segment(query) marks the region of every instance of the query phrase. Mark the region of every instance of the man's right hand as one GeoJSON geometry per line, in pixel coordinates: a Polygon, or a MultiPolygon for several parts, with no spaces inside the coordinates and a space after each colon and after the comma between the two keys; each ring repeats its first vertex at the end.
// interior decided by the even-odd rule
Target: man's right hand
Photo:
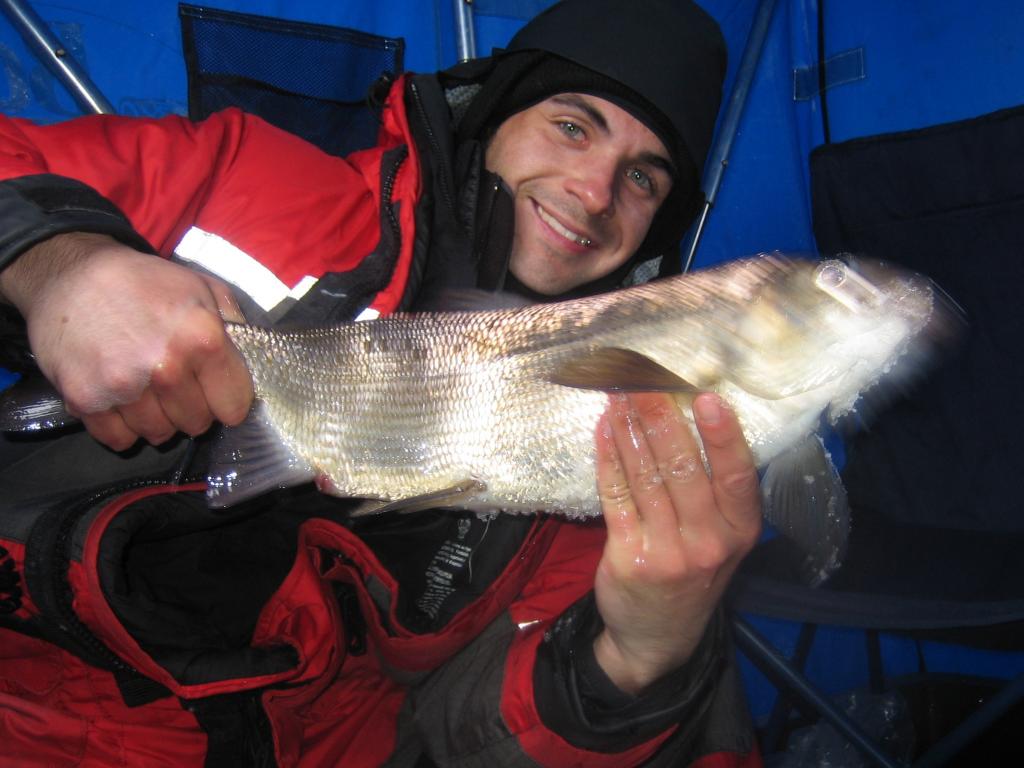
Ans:
{"type": "Polygon", "coordinates": [[[226,284],[155,256],[143,254],[104,235],[77,233],[56,236],[31,248],[0,274],[0,295],[16,307],[26,320],[30,345],[41,370],[62,395],[69,413],[80,418],[93,437],[116,450],[127,449],[140,437],[156,445],[181,431],[195,436],[207,430],[214,419],[231,426],[243,420],[253,400],[252,381],[243,359],[224,331],[223,320],[244,320],[226,284]]]}

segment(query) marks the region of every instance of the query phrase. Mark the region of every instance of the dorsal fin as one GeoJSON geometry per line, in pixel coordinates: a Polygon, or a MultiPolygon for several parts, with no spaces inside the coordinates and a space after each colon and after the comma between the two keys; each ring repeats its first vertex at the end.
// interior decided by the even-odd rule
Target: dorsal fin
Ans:
{"type": "Polygon", "coordinates": [[[536,303],[521,296],[508,292],[491,292],[478,289],[448,289],[441,292],[435,300],[427,307],[430,311],[453,312],[481,312],[485,311],[519,309],[530,306],[536,303]]]}

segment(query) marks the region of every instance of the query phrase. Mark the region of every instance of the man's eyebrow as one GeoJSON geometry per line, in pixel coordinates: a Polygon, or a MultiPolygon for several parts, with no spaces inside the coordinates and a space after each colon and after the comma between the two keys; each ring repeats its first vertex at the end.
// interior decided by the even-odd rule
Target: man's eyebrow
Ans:
{"type": "Polygon", "coordinates": [[[581,96],[574,94],[560,94],[552,97],[552,101],[562,105],[575,108],[581,110],[602,132],[609,133],[609,127],[606,119],[603,113],[594,105],[581,96]]]}
{"type": "Polygon", "coordinates": [[[676,178],[677,173],[674,165],[670,159],[658,153],[650,152],[645,152],[640,155],[640,160],[653,166],[659,168],[669,175],[672,179],[676,178]]]}
{"type": "MultiPolygon", "coordinates": [[[[599,108],[579,94],[563,93],[551,97],[552,101],[567,107],[579,109],[604,133],[610,132],[607,120],[599,108]]],[[[676,169],[670,159],[656,152],[643,152],[639,160],[664,170],[672,178],[676,178],[676,169]]]]}

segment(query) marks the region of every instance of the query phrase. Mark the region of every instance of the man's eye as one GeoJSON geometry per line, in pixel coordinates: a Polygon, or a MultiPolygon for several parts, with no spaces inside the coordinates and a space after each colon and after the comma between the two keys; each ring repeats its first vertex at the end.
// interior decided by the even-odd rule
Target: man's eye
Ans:
{"type": "Polygon", "coordinates": [[[651,193],[655,192],[655,184],[653,178],[648,174],[638,168],[631,168],[627,174],[629,179],[640,188],[651,193]]]}
{"type": "Polygon", "coordinates": [[[559,129],[568,137],[574,140],[578,140],[584,137],[584,131],[580,126],[572,122],[566,121],[562,121],[558,123],[559,129]]]}

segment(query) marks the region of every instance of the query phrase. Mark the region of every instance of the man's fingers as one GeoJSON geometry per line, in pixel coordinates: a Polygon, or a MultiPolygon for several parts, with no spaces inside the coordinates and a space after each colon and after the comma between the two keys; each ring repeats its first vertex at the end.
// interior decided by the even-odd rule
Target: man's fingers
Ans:
{"type": "Polygon", "coordinates": [[[668,536],[685,532],[691,540],[700,539],[708,529],[712,529],[719,524],[714,495],[689,421],[680,409],[673,396],[663,393],[635,394],[633,399],[641,421],[646,441],[661,479],[666,505],[673,515],[660,521],[661,526],[656,535],[668,536]]]}
{"type": "Polygon", "coordinates": [[[760,525],[761,502],[756,467],[751,453],[735,414],[718,396],[711,394],[701,394],[694,401],[693,410],[696,424],[700,434],[711,471],[711,484],[722,516],[734,527],[747,528],[760,525]]]}
{"type": "Polygon", "coordinates": [[[211,425],[213,418],[207,403],[205,395],[192,370],[183,371],[180,365],[167,361],[154,370],[151,385],[159,399],[162,409],[176,429],[192,436],[197,436],[205,432],[211,425]]]}
{"type": "Polygon", "coordinates": [[[612,443],[620,463],[619,480],[622,484],[621,498],[629,497],[633,505],[634,526],[642,531],[649,546],[672,545],[684,529],[696,536],[701,527],[717,525],[714,494],[704,468],[697,445],[688,423],[671,396],[661,393],[639,393],[613,398],[606,417],[613,439],[612,443]]]}
{"type": "Polygon", "coordinates": [[[251,376],[241,355],[225,335],[224,346],[197,371],[197,378],[213,416],[226,425],[233,426],[243,421],[252,405],[254,394],[251,376]]]}
{"type": "Polygon", "coordinates": [[[174,414],[177,425],[192,435],[207,429],[212,418],[230,426],[242,422],[249,410],[253,397],[252,381],[244,360],[226,333],[223,322],[217,313],[205,307],[196,307],[168,348],[165,360],[153,376],[162,382],[161,397],[168,402],[168,410],[174,414]],[[184,411],[192,411],[190,416],[183,415],[184,411]]]}
{"type": "Polygon", "coordinates": [[[121,416],[127,428],[153,445],[159,445],[172,438],[177,431],[176,425],[172,423],[163,409],[157,396],[152,389],[147,388],[138,399],[131,403],[118,406],[116,410],[121,416]]]}
{"type": "Polygon", "coordinates": [[[127,450],[138,440],[139,435],[128,427],[119,413],[113,409],[101,412],[81,416],[83,424],[89,433],[98,441],[115,451],[127,450]]]}
{"type": "MultiPolygon", "coordinates": [[[[176,264],[132,249],[106,237],[66,235],[47,240],[47,250],[37,252],[42,279],[21,310],[27,321],[30,341],[41,371],[57,386],[71,411],[81,416],[88,430],[100,441],[118,450],[127,448],[140,436],[153,443],[163,442],[179,430],[193,435],[205,431],[214,418],[235,424],[245,416],[252,399],[252,384],[241,357],[225,333],[224,320],[244,321],[228,284],[176,264]]],[[[23,267],[32,260],[18,259],[23,267]]]]}
{"type": "Polygon", "coordinates": [[[637,511],[624,470],[619,458],[612,432],[609,413],[605,413],[599,420],[596,437],[597,475],[598,490],[609,538],[618,543],[626,543],[632,541],[638,534],[637,511]]]}
{"type": "Polygon", "coordinates": [[[664,420],[671,417],[666,409],[674,407],[666,403],[666,396],[657,394],[634,394],[613,398],[610,413],[610,423],[628,488],[636,506],[638,520],[643,529],[648,547],[654,547],[663,544],[670,544],[679,536],[680,522],[666,483],[663,464],[650,442],[660,445],[664,438],[659,432],[664,428],[664,420]]]}
{"type": "Polygon", "coordinates": [[[210,354],[196,370],[196,375],[214,417],[226,425],[235,425],[241,422],[249,412],[254,396],[251,376],[243,358],[224,330],[223,321],[244,323],[245,319],[228,284],[212,277],[203,276],[209,287],[219,313],[218,332],[215,336],[216,343],[210,345],[210,354]]]}
{"type": "Polygon", "coordinates": [[[241,323],[245,322],[245,318],[235,299],[230,287],[227,283],[207,275],[202,275],[209,288],[221,318],[225,321],[241,323]]]}

